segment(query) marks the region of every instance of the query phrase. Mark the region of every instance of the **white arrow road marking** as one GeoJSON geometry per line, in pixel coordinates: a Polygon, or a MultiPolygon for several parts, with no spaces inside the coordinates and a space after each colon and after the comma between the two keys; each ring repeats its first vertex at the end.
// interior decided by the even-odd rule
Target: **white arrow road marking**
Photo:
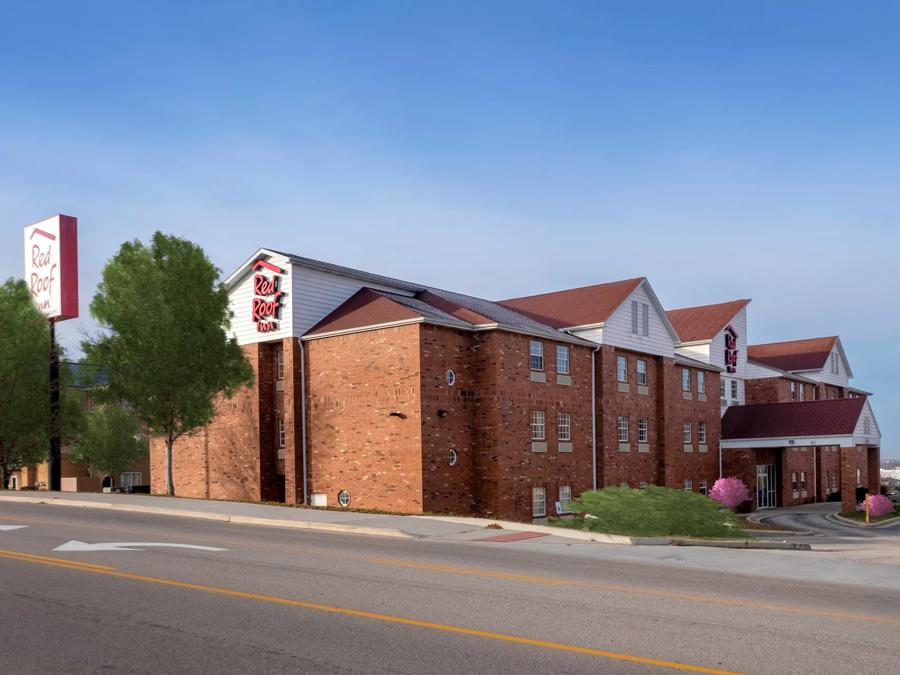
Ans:
{"type": "Polygon", "coordinates": [[[0,525],[0,531],[11,531],[25,528],[28,526],[22,525],[0,525]]]}
{"type": "Polygon", "coordinates": [[[86,551],[135,551],[140,550],[145,547],[156,547],[179,548],[212,551],[224,551],[228,549],[195,545],[164,543],[142,542],[115,542],[91,544],[76,540],[72,540],[52,550],[65,552],[86,551]]]}

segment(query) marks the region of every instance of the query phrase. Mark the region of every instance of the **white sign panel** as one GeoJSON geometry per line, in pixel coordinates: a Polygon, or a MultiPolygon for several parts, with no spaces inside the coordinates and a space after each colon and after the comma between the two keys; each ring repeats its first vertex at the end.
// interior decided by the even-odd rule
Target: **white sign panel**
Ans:
{"type": "Polygon", "coordinates": [[[77,219],[70,216],[58,215],[25,228],[24,239],[25,280],[36,308],[48,318],[58,320],[78,317],[77,233],[77,219]]]}

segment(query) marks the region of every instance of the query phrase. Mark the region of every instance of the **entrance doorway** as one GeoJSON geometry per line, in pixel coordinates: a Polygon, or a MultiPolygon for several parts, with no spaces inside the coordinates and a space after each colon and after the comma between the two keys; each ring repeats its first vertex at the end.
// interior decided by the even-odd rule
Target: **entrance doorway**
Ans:
{"type": "Polygon", "coordinates": [[[776,465],[771,464],[769,465],[757,465],[756,494],[757,509],[762,509],[777,507],[777,494],[776,465]]]}

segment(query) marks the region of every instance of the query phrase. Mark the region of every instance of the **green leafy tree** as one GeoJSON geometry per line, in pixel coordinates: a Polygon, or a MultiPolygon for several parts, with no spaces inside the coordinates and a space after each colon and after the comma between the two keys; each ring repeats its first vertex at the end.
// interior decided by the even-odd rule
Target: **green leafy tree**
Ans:
{"type": "Polygon", "coordinates": [[[172,471],[172,458],[175,441],[182,435],[210,421],[215,414],[214,403],[218,395],[230,397],[239,386],[253,384],[253,371],[235,340],[226,336],[231,317],[226,289],[218,280],[220,272],[208,259],[200,247],[186,240],[156,232],[148,246],[138,241],[126,242],[104,268],[101,282],[91,305],[91,314],[106,331],[101,337],[83,346],[90,362],[102,365],[108,378],[106,394],[111,400],[124,401],[151,433],[163,437],[166,444],[166,494],[175,495],[172,471]]]}
{"type": "Polygon", "coordinates": [[[69,459],[76,463],[86,465],[90,470],[92,475],[112,476],[126,471],[134,461],[145,456],[147,451],[146,445],[140,433],[140,423],[132,413],[119,403],[109,403],[92,410],[85,415],[85,424],[79,440],[69,451],[69,459]]]}

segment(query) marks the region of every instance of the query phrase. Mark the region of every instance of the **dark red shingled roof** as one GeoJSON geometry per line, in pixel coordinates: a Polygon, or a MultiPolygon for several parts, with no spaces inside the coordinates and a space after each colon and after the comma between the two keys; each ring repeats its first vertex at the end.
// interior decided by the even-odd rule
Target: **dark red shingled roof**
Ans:
{"type": "Polygon", "coordinates": [[[307,335],[326,333],[419,318],[420,314],[368,288],[363,288],[325,317],[309,331],[307,335]]]}
{"type": "Polygon", "coordinates": [[[611,315],[644,280],[644,277],[632,279],[505,300],[498,303],[557,329],[601,323],[605,322],[611,315]]]}
{"type": "Polygon", "coordinates": [[[837,340],[837,336],[817,338],[762,344],[748,346],[748,359],[786,371],[809,370],[824,368],[837,340]]]}
{"type": "Polygon", "coordinates": [[[692,342],[712,339],[725,328],[738,312],[749,304],[750,299],[743,299],[728,302],[666,311],[667,315],[679,336],[682,342],[692,342]]]}
{"type": "Polygon", "coordinates": [[[861,398],[848,398],[798,402],[736,406],[729,407],[722,420],[722,440],[739,439],[826,436],[840,436],[853,434],[867,399],[861,398]]]}

